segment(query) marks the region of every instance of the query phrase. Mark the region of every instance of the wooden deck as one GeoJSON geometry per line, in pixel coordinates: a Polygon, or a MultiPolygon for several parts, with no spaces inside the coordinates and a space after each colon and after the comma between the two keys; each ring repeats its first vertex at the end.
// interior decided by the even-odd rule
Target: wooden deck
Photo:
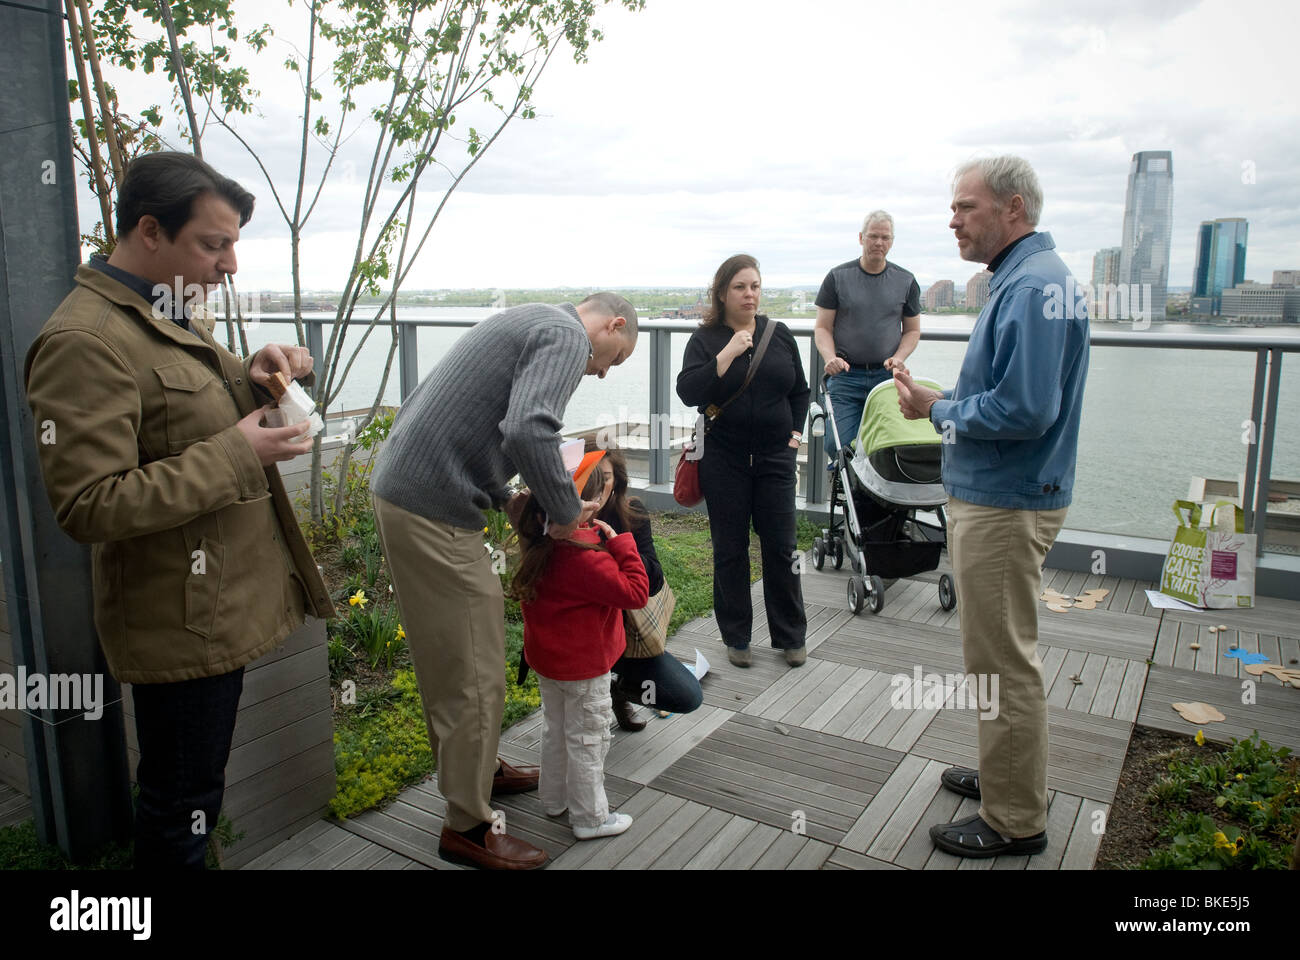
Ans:
{"type": "MultiPolygon", "coordinates": [[[[848,572],[828,568],[804,577],[809,660],[794,671],[769,646],[760,585],[755,585],[754,664],[742,670],[728,664],[712,619],[687,623],[669,643],[669,652],[690,663],[701,649],[712,664],[699,711],[663,718],[643,710],[648,727],[635,735],[617,731],[605,769],[610,804],[634,817],[633,828],[618,838],[576,843],[564,820],[546,817],[533,793],[499,799],[508,830],[548,850],[552,869],[1091,869],[1135,722],[1194,735],[1198,727],[1182,720],[1169,704],[1175,700],[1202,700],[1218,707],[1229,719],[1203,728],[1208,739],[1221,741],[1257,730],[1270,741],[1300,749],[1300,693],[1269,676],[1251,678],[1225,653],[1232,642],[1286,665],[1300,653],[1300,603],[1262,598],[1255,609],[1204,614],[1153,610],[1146,601],[1146,583],[1048,569],[1043,584],[1069,596],[1094,587],[1111,591],[1095,610],[1040,611],[1040,648],[1049,707],[1049,849],[1038,856],[965,861],[934,849],[928,827],[976,812],[978,804],[941,789],[939,776],[947,765],[975,765],[978,715],[972,708],[891,706],[893,675],[963,673],[957,615],[939,608],[935,573],[891,586],[882,613],[849,614],[844,601],[848,572]],[[1255,704],[1242,704],[1242,678],[1255,681],[1255,704]],[[1220,622],[1232,629],[1208,634],[1220,622]]],[[[435,855],[445,804],[433,780],[406,789],[394,804],[344,822],[320,822],[249,864],[255,869],[458,869],[435,855]]],[[[515,762],[538,763],[541,718],[537,712],[502,734],[501,755],[515,762]]]]}

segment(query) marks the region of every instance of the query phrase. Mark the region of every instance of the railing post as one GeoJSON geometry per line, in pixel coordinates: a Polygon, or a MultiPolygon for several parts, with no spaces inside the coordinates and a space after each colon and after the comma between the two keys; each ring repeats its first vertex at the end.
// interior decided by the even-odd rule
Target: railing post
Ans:
{"type": "Polygon", "coordinates": [[[400,396],[403,403],[417,386],[419,381],[418,368],[418,326],[413,323],[398,321],[398,353],[400,396]]]}
{"type": "Polygon", "coordinates": [[[313,369],[318,386],[322,383],[324,364],[324,351],[323,322],[319,319],[304,319],[304,323],[307,343],[307,347],[313,360],[313,369]]]}
{"type": "Polygon", "coordinates": [[[1258,533],[1255,527],[1254,497],[1257,472],[1263,402],[1268,353],[1266,349],[1262,348],[1257,351],[1257,358],[1254,381],[1246,468],[1243,488],[1240,497],[1244,515],[1245,529],[1250,532],[1258,533]]]}
{"type": "MultiPolygon", "coordinates": [[[[826,499],[825,483],[826,477],[825,462],[824,437],[812,437],[810,428],[807,443],[808,456],[807,465],[806,503],[821,503],[826,499]]],[[[824,370],[820,355],[813,340],[810,353],[808,374],[811,399],[815,402],[820,402],[821,386],[821,376],[824,370]]]]}
{"type": "Polygon", "coordinates": [[[671,360],[671,330],[655,330],[651,332],[649,378],[649,442],[648,459],[650,484],[663,484],[669,481],[671,474],[671,429],[668,425],[672,393],[671,360]]]}
{"type": "Polygon", "coordinates": [[[1271,463],[1276,422],[1282,357],[1282,349],[1274,348],[1269,351],[1268,385],[1260,448],[1258,484],[1255,496],[1253,531],[1257,533],[1257,556],[1263,555],[1267,530],[1267,508],[1271,471],[1271,463]]]}

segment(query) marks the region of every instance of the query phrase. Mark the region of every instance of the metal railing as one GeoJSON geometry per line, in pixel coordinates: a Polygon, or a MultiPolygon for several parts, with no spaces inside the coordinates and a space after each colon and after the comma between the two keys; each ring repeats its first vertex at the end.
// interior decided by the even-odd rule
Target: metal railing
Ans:
{"type": "MultiPolygon", "coordinates": [[[[1242,502],[1247,532],[1256,534],[1259,554],[1263,553],[1269,481],[1271,473],[1283,354],[1300,352],[1300,338],[1281,341],[1247,334],[1230,336],[1189,333],[1163,333],[1092,330],[1089,339],[1092,346],[1127,347],[1150,347],[1254,353],[1256,357],[1250,421],[1255,426],[1248,444],[1242,502]]],[[[666,422],[673,395],[671,336],[675,333],[691,333],[698,328],[698,320],[641,319],[638,331],[649,346],[649,422],[666,422]]],[[[403,402],[418,384],[418,332],[421,327],[468,328],[479,322],[479,318],[399,319],[397,357],[400,395],[403,402]]],[[[672,450],[654,442],[655,431],[651,431],[648,480],[651,485],[668,483],[672,475],[672,450]]],[[[320,377],[325,347],[324,328],[331,323],[326,318],[303,319],[308,344],[320,377]]],[[[808,469],[805,503],[825,504],[826,478],[824,470],[808,469]]],[[[970,333],[964,330],[922,330],[921,339],[938,342],[968,342],[970,333]]],[[[821,382],[823,364],[814,344],[810,350],[808,380],[814,387],[821,382]]],[[[811,436],[807,440],[808,465],[819,464],[824,456],[823,437],[811,436]]],[[[261,316],[260,323],[292,323],[292,317],[261,316]]],[[[812,330],[790,328],[794,337],[812,339],[812,330]]]]}

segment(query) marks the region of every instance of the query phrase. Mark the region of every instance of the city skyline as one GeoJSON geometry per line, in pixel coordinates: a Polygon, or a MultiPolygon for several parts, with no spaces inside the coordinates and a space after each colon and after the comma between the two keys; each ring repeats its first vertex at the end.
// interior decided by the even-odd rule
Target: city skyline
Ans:
{"type": "Polygon", "coordinates": [[[1152,320],[1165,317],[1172,241],[1173,199],[1173,173],[1172,150],[1144,150],[1134,153],[1131,161],[1126,191],[1120,248],[1119,284],[1127,286],[1130,291],[1143,290],[1152,320]]]}

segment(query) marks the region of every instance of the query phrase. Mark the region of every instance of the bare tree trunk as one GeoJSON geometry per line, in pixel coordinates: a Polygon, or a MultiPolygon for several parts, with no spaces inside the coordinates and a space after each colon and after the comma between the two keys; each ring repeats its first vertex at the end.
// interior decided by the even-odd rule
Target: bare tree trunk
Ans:
{"type": "Polygon", "coordinates": [[[177,36],[170,5],[168,0],[156,0],[168,35],[173,66],[192,135],[193,151],[196,157],[202,160],[201,137],[192,103],[190,88],[178,45],[177,36]]]}
{"type": "Polygon", "coordinates": [[[227,341],[227,345],[230,353],[235,354],[235,325],[231,314],[230,303],[231,299],[228,285],[223,282],[222,289],[222,295],[226,327],[227,341]]]}
{"type": "Polygon", "coordinates": [[[75,0],[64,0],[73,47],[74,60],[78,76],[79,91],[91,154],[91,165],[102,215],[105,236],[108,241],[115,244],[115,236],[109,191],[104,172],[104,167],[91,100],[91,91],[82,50],[84,38],[83,28],[79,24],[75,0]]]}
{"type": "Polygon", "coordinates": [[[88,7],[86,0],[77,0],[84,29],[86,44],[86,52],[94,82],[96,93],[104,119],[105,133],[110,162],[114,173],[115,182],[121,184],[123,176],[123,163],[120,146],[117,137],[113,111],[108,100],[106,89],[103,83],[88,7]]]}

